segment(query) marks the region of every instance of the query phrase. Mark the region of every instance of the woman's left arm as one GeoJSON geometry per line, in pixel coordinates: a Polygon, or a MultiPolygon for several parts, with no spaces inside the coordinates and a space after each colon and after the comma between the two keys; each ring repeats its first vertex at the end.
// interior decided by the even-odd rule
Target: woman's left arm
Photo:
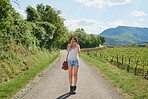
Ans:
{"type": "Polygon", "coordinates": [[[80,46],[81,45],[77,44],[77,51],[79,55],[81,51],[80,50],[80,46]]]}

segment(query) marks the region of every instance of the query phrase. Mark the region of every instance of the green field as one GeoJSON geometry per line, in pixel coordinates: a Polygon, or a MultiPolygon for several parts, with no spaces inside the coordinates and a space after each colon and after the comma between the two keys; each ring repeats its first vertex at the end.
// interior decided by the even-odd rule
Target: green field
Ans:
{"type": "Polygon", "coordinates": [[[106,80],[106,82],[110,83],[125,99],[148,99],[148,81],[142,77],[134,75],[134,74],[129,72],[128,74],[125,70],[121,70],[121,69],[111,64],[110,64],[105,60],[104,59],[93,56],[86,55],[88,54],[86,53],[81,53],[80,56],[81,57],[91,66],[106,80]]]}
{"type": "Polygon", "coordinates": [[[139,74],[145,76],[146,78],[148,71],[148,47],[113,47],[115,48],[110,48],[103,50],[91,51],[86,54],[89,55],[104,59],[109,62],[115,64],[117,64],[117,66],[123,68],[127,69],[127,71],[131,71],[135,73],[135,74],[139,74]]]}

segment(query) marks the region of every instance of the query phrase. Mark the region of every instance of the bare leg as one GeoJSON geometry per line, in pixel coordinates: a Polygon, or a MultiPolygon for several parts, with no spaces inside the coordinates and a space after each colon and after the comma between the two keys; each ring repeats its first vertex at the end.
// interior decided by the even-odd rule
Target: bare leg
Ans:
{"type": "Polygon", "coordinates": [[[74,85],[78,84],[77,83],[77,74],[79,66],[74,66],[74,85]]]}
{"type": "Polygon", "coordinates": [[[71,86],[72,84],[72,77],[73,73],[72,72],[73,70],[73,66],[68,66],[69,76],[69,82],[71,86]]]}

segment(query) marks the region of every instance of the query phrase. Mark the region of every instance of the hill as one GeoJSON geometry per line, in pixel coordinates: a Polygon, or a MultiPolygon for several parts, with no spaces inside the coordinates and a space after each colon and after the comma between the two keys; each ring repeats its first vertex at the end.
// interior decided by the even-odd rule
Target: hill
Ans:
{"type": "Polygon", "coordinates": [[[100,34],[97,36],[104,36],[106,40],[105,45],[118,46],[122,45],[123,44],[127,45],[128,44],[138,43],[148,41],[148,28],[133,27],[125,26],[119,26],[115,28],[110,28],[105,30],[100,34]]]}

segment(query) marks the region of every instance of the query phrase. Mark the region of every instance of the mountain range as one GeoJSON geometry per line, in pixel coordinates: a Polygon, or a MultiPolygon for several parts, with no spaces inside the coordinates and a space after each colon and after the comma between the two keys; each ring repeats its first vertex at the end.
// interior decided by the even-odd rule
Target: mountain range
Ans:
{"type": "Polygon", "coordinates": [[[115,28],[110,28],[105,30],[101,33],[98,35],[95,36],[104,36],[106,40],[105,45],[116,46],[120,46],[124,44],[126,45],[131,44],[143,42],[148,41],[148,28],[135,27],[125,26],[119,26],[115,28]]]}

